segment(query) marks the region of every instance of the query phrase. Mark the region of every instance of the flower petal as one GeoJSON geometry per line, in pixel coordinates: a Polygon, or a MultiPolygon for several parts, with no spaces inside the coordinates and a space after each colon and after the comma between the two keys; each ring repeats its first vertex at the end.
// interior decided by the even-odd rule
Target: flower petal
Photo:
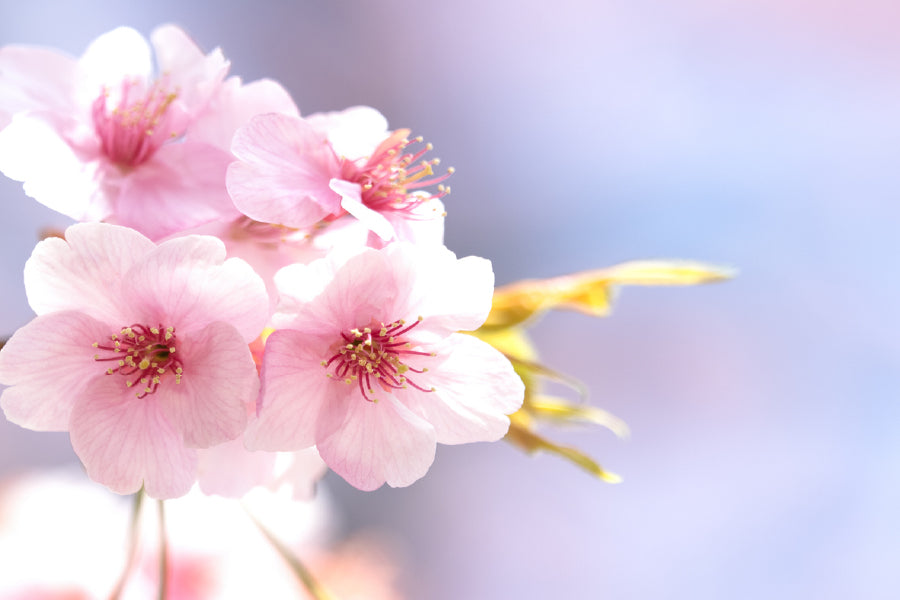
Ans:
{"type": "Polygon", "coordinates": [[[323,407],[338,401],[340,394],[345,393],[343,386],[326,377],[326,371],[319,363],[326,358],[327,345],[317,344],[315,338],[293,330],[277,330],[267,339],[261,378],[261,390],[258,420],[251,423],[245,435],[246,447],[252,450],[285,451],[299,450],[314,445],[316,441],[316,422],[323,407]]]}
{"type": "Polygon", "coordinates": [[[192,235],[166,241],[146,256],[127,273],[120,302],[129,307],[140,322],[176,327],[176,336],[202,329],[213,321],[223,321],[235,327],[248,343],[257,337],[265,325],[268,315],[268,298],[263,281],[245,261],[235,258],[225,260],[225,246],[218,238],[192,235]]]}
{"type": "Polygon", "coordinates": [[[371,231],[385,241],[392,240],[395,236],[393,225],[384,215],[365,206],[361,200],[361,185],[338,179],[332,179],[329,185],[332,190],[341,196],[341,208],[351,215],[359,220],[371,231]]]}
{"type": "MultiPolygon", "coordinates": [[[[119,84],[127,78],[135,78],[145,82],[150,79],[152,72],[152,58],[150,46],[141,34],[135,30],[127,27],[119,27],[96,38],[88,47],[78,62],[79,100],[81,105],[88,106],[103,91],[105,86],[109,86],[109,92],[114,95],[118,93],[119,84]]],[[[117,99],[112,103],[117,104],[117,99]]]]}
{"type": "Polygon", "coordinates": [[[231,201],[224,186],[226,169],[233,158],[227,152],[206,144],[189,142],[175,144],[166,144],[157,150],[152,159],[122,178],[113,218],[114,222],[137,229],[152,239],[158,240],[168,235],[208,222],[221,219],[225,220],[237,218],[240,214],[231,201]]]}
{"type": "Polygon", "coordinates": [[[73,409],[70,426],[70,436],[73,447],[92,479],[121,494],[138,492],[142,485],[149,496],[160,499],[173,498],[186,494],[195,481],[197,465],[196,451],[185,447],[179,434],[166,419],[153,394],[138,400],[132,391],[123,389],[121,382],[112,377],[103,377],[93,380],[80,396],[73,409]]]}
{"type": "Polygon", "coordinates": [[[505,435],[509,426],[509,415],[521,407],[524,396],[524,385],[507,358],[488,344],[468,335],[454,334],[432,349],[440,358],[445,357],[439,364],[429,365],[429,372],[421,378],[436,390],[427,393],[412,389],[396,391],[397,396],[409,408],[434,426],[438,443],[455,444],[483,441],[496,441],[505,435]]]}
{"type": "Polygon", "coordinates": [[[387,119],[379,112],[373,108],[365,106],[355,106],[342,111],[323,113],[318,113],[308,116],[307,120],[313,128],[326,135],[334,150],[337,155],[353,160],[369,157],[382,141],[389,136],[387,119]]]}
{"type": "Polygon", "coordinates": [[[106,363],[98,363],[92,357],[98,352],[91,344],[107,339],[111,332],[109,326],[80,312],[66,311],[37,317],[11,337],[0,351],[0,383],[11,386],[2,392],[0,404],[8,420],[23,427],[38,431],[64,431],[68,429],[70,415],[76,397],[92,378],[103,377],[106,363]]]}
{"type": "Polygon", "coordinates": [[[310,227],[329,214],[337,214],[340,210],[340,196],[328,187],[329,181],[339,173],[339,165],[325,138],[302,119],[279,114],[267,114],[254,117],[248,124],[236,131],[231,150],[240,161],[229,166],[226,183],[228,191],[237,207],[245,214],[255,220],[300,228],[310,227]]]}
{"type": "Polygon", "coordinates": [[[0,132],[0,170],[9,178],[22,182],[25,193],[47,207],[77,220],[92,221],[103,219],[112,212],[112,208],[102,191],[98,189],[95,179],[99,177],[100,161],[91,159],[89,152],[77,154],[57,129],[35,114],[20,114],[5,128],[0,132]]]}
{"type": "Polygon", "coordinates": [[[278,454],[273,452],[249,451],[245,448],[243,439],[239,438],[210,448],[198,450],[198,480],[201,491],[208,495],[218,495],[231,498],[240,498],[255,486],[268,484],[272,476],[278,454]]]}
{"type": "Polygon", "coordinates": [[[256,115],[268,113],[279,113],[299,118],[299,112],[288,92],[276,81],[264,79],[242,85],[238,77],[229,77],[222,85],[209,110],[205,112],[191,125],[190,134],[192,141],[211,144],[229,151],[236,130],[245,125],[256,115]]]}
{"type": "Polygon", "coordinates": [[[107,224],[86,223],[70,226],[65,233],[66,239],[49,238],[39,243],[25,265],[24,280],[29,303],[36,313],[41,314],[57,311],[77,309],[105,323],[113,323],[118,327],[132,324],[123,312],[120,291],[121,282],[130,268],[156,247],[152,242],[134,230],[107,224]]]}
{"type": "Polygon", "coordinates": [[[409,319],[420,315],[426,317],[409,336],[419,341],[431,343],[452,333],[477,329],[484,321],[490,310],[494,278],[491,263],[486,259],[472,256],[459,259],[443,246],[427,245],[423,246],[397,242],[384,249],[386,264],[398,290],[394,298],[393,310],[409,319]]]}
{"type": "Polygon", "coordinates": [[[332,402],[323,410],[319,420],[319,438],[317,447],[326,464],[353,486],[365,491],[375,490],[386,482],[393,487],[406,487],[425,475],[434,460],[436,446],[435,429],[389,395],[377,402],[368,402],[358,395],[350,395],[337,402],[332,402]]]}
{"type": "Polygon", "coordinates": [[[259,386],[259,377],[247,343],[235,328],[225,322],[214,322],[203,329],[178,338],[178,354],[182,360],[183,376],[177,385],[170,374],[161,382],[156,393],[159,403],[169,422],[182,434],[186,446],[204,448],[237,438],[243,433],[247,421],[245,405],[256,402],[259,386]]]}
{"type": "Polygon", "coordinates": [[[178,99],[187,109],[190,116],[195,116],[206,107],[211,96],[218,91],[218,87],[224,79],[230,64],[224,57],[221,50],[216,48],[206,56],[191,38],[181,29],[174,25],[168,24],[156,28],[151,35],[151,42],[154,49],[159,70],[168,80],[169,85],[178,90],[178,99]]]}
{"type": "Polygon", "coordinates": [[[49,111],[59,113],[69,113],[74,109],[70,105],[76,79],[76,61],[72,58],[52,49],[15,45],[0,47],[0,110],[13,114],[17,112],[28,110],[49,111]]]}

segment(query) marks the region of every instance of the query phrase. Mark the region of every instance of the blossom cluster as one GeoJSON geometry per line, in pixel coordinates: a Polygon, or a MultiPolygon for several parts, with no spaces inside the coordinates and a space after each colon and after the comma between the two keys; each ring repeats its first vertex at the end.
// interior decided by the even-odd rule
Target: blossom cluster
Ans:
{"type": "Polygon", "coordinates": [[[68,431],[74,449],[91,478],[120,493],[144,492],[159,499],[183,496],[197,481],[205,492],[239,497],[253,486],[291,483],[302,496],[327,466],[360,490],[412,484],[430,469],[437,445],[500,440],[523,401],[525,387],[505,354],[470,333],[484,324],[491,310],[495,283],[490,261],[477,257],[457,258],[443,243],[445,182],[453,170],[439,171],[431,147],[405,129],[391,130],[379,111],[366,107],[302,116],[285,88],[270,79],[243,84],[218,48],[205,55],[181,29],[168,25],[154,30],[149,43],[133,29],[121,28],[99,36],[78,59],[42,47],[8,46],[0,50],[0,171],[23,184],[26,195],[76,221],[62,236],[41,240],[25,266],[26,294],[37,317],[16,332],[0,352],[0,404],[8,420],[35,431],[68,431]]]}

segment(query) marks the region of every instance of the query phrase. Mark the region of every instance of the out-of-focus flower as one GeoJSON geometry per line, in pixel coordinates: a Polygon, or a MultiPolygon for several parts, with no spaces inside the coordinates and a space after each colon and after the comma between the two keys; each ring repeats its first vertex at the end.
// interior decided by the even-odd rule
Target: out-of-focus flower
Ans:
{"type": "Polygon", "coordinates": [[[368,244],[376,248],[395,240],[440,244],[443,238],[443,205],[440,198],[450,191],[440,184],[451,174],[435,175],[433,169],[438,159],[421,159],[431,146],[426,144],[421,150],[407,152],[409,130],[388,131],[385,118],[373,108],[355,107],[342,112],[312,115],[304,119],[276,114],[258,115],[236,133],[231,150],[239,160],[229,167],[227,175],[228,190],[238,208],[254,220],[306,230],[349,214],[356,218],[368,233],[368,244]],[[437,184],[437,194],[429,193],[424,189],[437,184]]]}
{"type": "Polygon", "coordinates": [[[263,366],[259,419],[246,433],[248,449],[295,450],[315,444],[326,463],[351,484],[367,491],[383,485],[406,486],[423,476],[433,461],[436,442],[452,444],[501,439],[509,427],[508,415],[521,407],[523,386],[506,357],[486,343],[458,332],[478,329],[489,312],[494,279],[489,261],[475,257],[460,259],[443,247],[422,247],[399,243],[380,250],[364,249],[346,259],[333,252],[326,259],[306,265],[288,266],[275,276],[282,302],[272,321],[277,330],[267,339],[263,366]]]}
{"type": "MultiPolygon", "coordinates": [[[[335,544],[336,515],[327,493],[318,495],[315,501],[298,503],[288,495],[256,490],[240,502],[204,496],[194,491],[181,498],[165,502],[164,513],[167,548],[166,598],[177,600],[222,600],[254,598],[311,598],[288,565],[246,513],[251,513],[267,529],[276,533],[282,545],[303,560],[323,587],[342,600],[400,600],[396,584],[398,566],[395,551],[378,536],[361,534],[335,544]]],[[[20,600],[93,600],[111,597],[115,589],[122,600],[142,600],[159,596],[160,525],[157,507],[145,501],[135,521],[132,539],[128,541],[129,501],[86,483],[80,473],[57,471],[21,476],[0,486],[0,564],[4,565],[0,583],[0,598],[20,600]],[[134,552],[130,566],[126,566],[131,544],[134,552]]]]}
{"type": "Polygon", "coordinates": [[[628,436],[628,429],[624,422],[599,408],[542,394],[541,379],[551,379],[567,384],[584,397],[586,392],[580,383],[541,364],[524,328],[550,309],[572,310],[593,316],[605,316],[610,312],[618,287],[622,285],[690,285],[722,281],[734,276],[732,270],[696,262],[682,261],[633,261],[607,268],[542,280],[525,280],[497,288],[494,293],[492,309],[484,325],[473,334],[502,351],[513,363],[517,372],[525,383],[525,397],[522,408],[510,417],[511,423],[506,439],[529,453],[547,451],[562,456],[605,481],[618,482],[620,478],[604,469],[594,460],[576,448],[557,444],[540,435],[537,430],[541,422],[597,424],[606,427],[620,437],[628,436]]]}
{"type": "Polygon", "coordinates": [[[298,113],[287,92],[275,82],[262,80],[244,86],[236,76],[225,80],[229,65],[218,49],[205,56],[180,28],[169,25],[156,29],[151,36],[158,70],[154,76],[150,46],[137,31],[120,27],[97,38],[78,61],[50,49],[11,45],[0,49],[0,127],[12,119],[0,133],[0,168],[7,177],[24,182],[25,192],[46,206],[80,221],[105,221],[130,226],[155,240],[208,221],[239,217],[225,190],[224,175],[231,158],[229,147],[233,132],[255,114],[266,112],[298,113]]]}
{"type": "Polygon", "coordinates": [[[160,499],[185,494],[196,479],[197,450],[237,438],[245,430],[247,407],[256,401],[258,375],[248,345],[260,333],[268,317],[268,300],[262,281],[243,260],[225,258],[225,246],[213,237],[187,236],[157,245],[131,229],[105,224],[78,224],[67,229],[65,239],[50,238],[39,243],[25,267],[26,293],[38,317],[15,333],[0,352],[0,383],[11,386],[2,393],[0,404],[9,420],[26,428],[42,431],[69,431],[72,444],[91,478],[120,493],[133,493],[143,486],[149,495],[160,499]]]}

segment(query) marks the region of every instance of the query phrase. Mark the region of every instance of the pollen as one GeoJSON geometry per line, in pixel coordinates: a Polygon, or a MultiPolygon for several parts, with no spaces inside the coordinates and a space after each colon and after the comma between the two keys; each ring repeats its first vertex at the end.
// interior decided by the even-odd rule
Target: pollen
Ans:
{"type": "Polygon", "coordinates": [[[116,366],[104,369],[107,375],[119,375],[126,378],[125,386],[132,389],[139,383],[144,384],[135,394],[140,399],[154,393],[167,378],[169,373],[173,374],[175,384],[180,384],[184,373],[181,359],[173,357],[177,346],[174,328],[153,327],[140,324],[133,324],[109,336],[109,341],[93,342],[92,347],[102,350],[104,354],[94,354],[94,360],[100,362],[114,362],[116,366]]]}

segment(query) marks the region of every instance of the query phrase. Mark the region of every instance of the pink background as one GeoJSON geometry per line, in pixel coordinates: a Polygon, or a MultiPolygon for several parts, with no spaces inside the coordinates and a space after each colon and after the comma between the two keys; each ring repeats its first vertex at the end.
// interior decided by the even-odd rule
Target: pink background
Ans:
{"type": "MultiPolygon", "coordinates": [[[[327,480],[346,516],[346,528],[378,527],[390,532],[407,552],[403,582],[410,598],[432,600],[583,598],[896,598],[900,592],[900,417],[898,363],[898,258],[900,103],[900,5],[887,1],[767,0],[670,2],[562,0],[544,3],[503,0],[422,1],[116,2],[31,2],[2,2],[0,42],[53,45],[77,56],[96,35],[125,23],[147,34],[164,21],[181,24],[208,50],[219,44],[243,80],[273,77],[289,88],[304,114],[365,103],[381,109],[394,127],[409,127],[433,142],[445,165],[454,165],[446,242],[458,254],[491,257],[499,283],[599,267],[634,258],[681,257],[732,265],[742,272],[733,283],[705,288],[625,290],[614,316],[603,321],[568,314],[550,315],[534,330],[546,363],[589,382],[593,402],[624,418],[634,433],[626,443],[601,430],[564,432],[559,437],[587,449],[626,480],[619,486],[601,484],[553,456],[528,459],[506,444],[442,447],[428,477],[407,489],[361,493],[332,476],[327,480]]],[[[9,334],[30,319],[20,274],[41,226],[68,222],[23,196],[18,184],[2,181],[0,333],[9,334]]],[[[30,433],[0,422],[0,476],[32,467],[75,461],[65,435],[30,433]]]]}

